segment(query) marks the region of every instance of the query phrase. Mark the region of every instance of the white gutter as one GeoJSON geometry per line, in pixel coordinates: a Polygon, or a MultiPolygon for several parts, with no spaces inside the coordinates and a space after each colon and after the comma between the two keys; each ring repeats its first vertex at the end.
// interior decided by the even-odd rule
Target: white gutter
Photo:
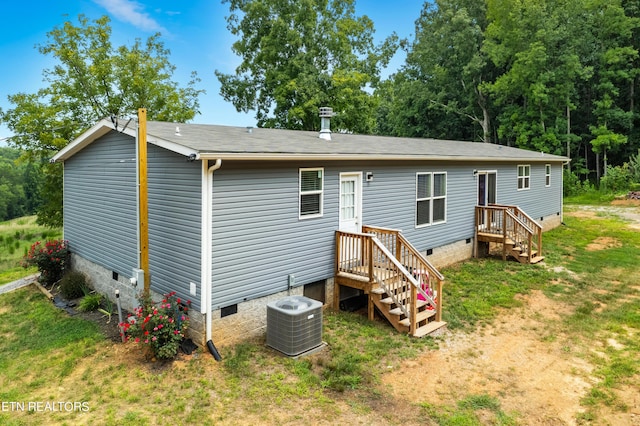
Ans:
{"type": "Polygon", "coordinates": [[[314,154],[280,153],[230,153],[219,152],[215,153],[200,153],[196,155],[196,160],[214,160],[218,159],[231,160],[256,161],[280,161],[287,160],[310,161],[354,161],[358,160],[377,161],[455,161],[467,163],[472,162],[495,162],[499,163],[508,162],[528,162],[535,163],[542,162],[546,163],[555,162],[567,162],[566,157],[483,157],[473,158],[454,155],[439,155],[435,156],[419,155],[400,155],[370,154],[350,154],[336,153],[314,154]]]}
{"type": "Polygon", "coordinates": [[[202,201],[201,210],[201,313],[205,315],[206,343],[211,353],[217,361],[220,361],[220,356],[212,341],[212,270],[211,266],[212,260],[212,228],[213,214],[212,210],[213,196],[213,173],[222,166],[222,161],[219,157],[211,167],[208,160],[202,160],[202,185],[201,197],[202,201]]]}

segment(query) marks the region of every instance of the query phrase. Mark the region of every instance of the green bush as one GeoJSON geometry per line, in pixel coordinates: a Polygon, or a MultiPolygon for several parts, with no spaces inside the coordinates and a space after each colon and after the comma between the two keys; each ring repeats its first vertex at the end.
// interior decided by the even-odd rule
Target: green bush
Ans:
{"type": "Polygon", "coordinates": [[[590,192],[595,191],[594,186],[587,180],[581,181],[578,175],[565,169],[563,173],[563,196],[572,196],[583,195],[590,192]]]}
{"type": "Polygon", "coordinates": [[[154,303],[150,296],[140,295],[140,306],[134,310],[135,314],[130,316],[120,325],[125,331],[126,340],[132,339],[137,343],[145,345],[150,349],[153,356],[160,359],[170,359],[176,357],[181,342],[185,336],[189,323],[188,312],[191,302],[182,303],[181,299],[176,297],[176,293],[172,292],[164,295],[162,302],[158,304],[154,303]]]}
{"type": "Polygon", "coordinates": [[[60,282],[60,291],[63,296],[68,300],[77,298],[82,296],[86,292],[87,286],[87,278],[83,273],[75,271],[71,271],[64,276],[60,282]]]}
{"type": "Polygon", "coordinates": [[[78,308],[80,311],[85,312],[95,311],[100,308],[103,297],[100,293],[91,293],[84,296],[79,303],[78,308]]]}
{"type": "Polygon", "coordinates": [[[600,189],[609,192],[624,192],[628,191],[633,178],[630,172],[628,164],[626,163],[621,166],[614,166],[616,167],[607,166],[606,171],[606,175],[601,178],[600,183],[600,189]]]}

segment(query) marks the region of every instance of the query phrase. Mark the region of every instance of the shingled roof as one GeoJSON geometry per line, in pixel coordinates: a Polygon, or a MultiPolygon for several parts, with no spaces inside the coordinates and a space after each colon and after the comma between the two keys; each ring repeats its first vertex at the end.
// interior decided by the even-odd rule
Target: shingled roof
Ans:
{"type": "MultiPolygon", "coordinates": [[[[176,123],[149,121],[147,125],[147,141],[187,156],[194,155],[199,159],[287,160],[291,159],[356,160],[410,160],[489,161],[564,162],[569,158],[499,145],[475,142],[416,138],[409,138],[333,133],[330,141],[320,139],[317,132],[259,128],[250,128],[214,125],[176,123]]],[[[54,156],[54,161],[64,161],[89,144],[110,131],[119,131],[136,137],[136,123],[114,125],[113,121],[104,119],[87,131],[54,156]]]]}

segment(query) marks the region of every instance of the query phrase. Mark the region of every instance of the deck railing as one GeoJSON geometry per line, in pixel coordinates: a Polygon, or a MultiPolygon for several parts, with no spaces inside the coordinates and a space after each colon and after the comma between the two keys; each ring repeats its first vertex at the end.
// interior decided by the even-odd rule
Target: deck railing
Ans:
{"type": "Polygon", "coordinates": [[[527,227],[532,231],[532,244],[533,250],[537,252],[538,256],[542,256],[542,226],[539,224],[525,212],[517,206],[505,205],[505,207],[510,211],[527,227]]]}
{"type": "Polygon", "coordinates": [[[428,301],[436,310],[435,321],[442,321],[442,290],[444,278],[440,273],[418,250],[413,247],[399,231],[391,229],[363,226],[363,233],[349,233],[340,231],[336,231],[336,264],[337,272],[343,272],[357,275],[368,278],[369,282],[379,284],[410,320],[411,328],[410,333],[414,332],[418,295],[424,300],[428,301]],[[411,292],[410,297],[405,297],[407,290],[411,292]],[[406,299],[409,303],[401,302],[406,299]],[[411,284],[408,289],[407,283],[411,284]]]}
{"type": "MultiPolygon", "coordinates": [[[[494,205],[488,206],[476,206],[476,231],[479,233],[501,236],[504,243],[511,242],[520,248],[522,254],[528,256],[529,262],[534,252],[540,257],[542,249],[542,227],[529,216],[516,206],[494,205]]],[[[503,257],[506,257],[506,244],[503,244],[503,257]]]]}
{"type": "Polygon", "coordinates": [[[394,255],[411,275],[416,278],[419,284],[417,291],[425,300],[429,301],[436,310],[436,321],[441,321],[442,308],[441,310],[442,289],[444,282],[444,277],[428,260],[428,259],[413,246],[399,230],[381,227],[363,226],[363,232],[375,235],[394,255]]]}

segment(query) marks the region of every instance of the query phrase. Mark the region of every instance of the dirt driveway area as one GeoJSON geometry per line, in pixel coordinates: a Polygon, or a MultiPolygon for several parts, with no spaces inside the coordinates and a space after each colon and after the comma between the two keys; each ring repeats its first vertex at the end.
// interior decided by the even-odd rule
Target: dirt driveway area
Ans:
{"type": "MultiPolygon", "coordinates": [[[[489,395],[499,400],[503,411],[507,414],[517,412],[518,424],[535,425],[577,425],[576,417],[586,409],[580,403],[597,379],[592,374],[593,368],[574,346],[585,342],[571,342],[562,334],[561,317],[571,313],[571,308],[548,298],[539,290],[521,298],[523,305],[519,308],[507,310],[492,324],[472,334],[450,333],[443,337],[438,351],[432,351],[415,360],[407,361],[398,369],[384,375],[383,382],[396,397],[418,403],[426,400],[424,394],[414,393],[411,383],[421,382],[428,392],[430,404],[455,406],[456,402],[469,395],[489,395]]],[[[624,425],[640,425],[640,394],[637,386],[620,390],[618,397],[628,406],[627,412],[600,412],[597,424],[624,425]]],[[[618,206],[608,207],[590,207],[573,211],[567,215],[595,217],[603,213],[613,214],[630,221],[629,228],[640,230],[640,207],[618,206]]],[[[490,412],[482,424],[495,424],[490,412]]],[[[607,249],[607,242],[601,240],[602,246],[593,249],[607,249]]],[[[608,341],[609,345],[616,346],[616,341],[608,341]]],[[[601,352],[606,348],[595,348],[601,352]]]]}

